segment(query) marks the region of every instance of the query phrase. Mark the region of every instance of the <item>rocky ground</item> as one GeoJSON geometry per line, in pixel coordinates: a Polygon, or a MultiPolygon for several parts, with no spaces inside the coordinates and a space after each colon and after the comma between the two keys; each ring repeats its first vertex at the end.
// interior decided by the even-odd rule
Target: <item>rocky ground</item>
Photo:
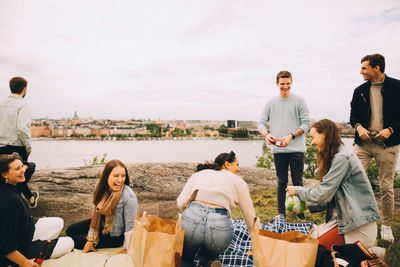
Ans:
{"type": "MultiPolygon", "coordinates": [[[[97,180],[96,175],[102,168],[102,166],[94,166],[92,167],[83,167],[59,169],[48,169],[38,170],[34,175],[30,183],[32,190],[40,192],[40,201],[38,207],[32,211],[32,216],[59,216],[64,218],[66,225],[90,217],[92,210],[92,196],[97,180]]],[[[133,190],[138,197],[139,209],[140,214],[145,210],[149,213],[158,215],[164,218],[174,218],[178,212],[176,205],[176,199],[183,187],[186,181],[194,171],[196,164],[192,163],[146,163],[142,164],[133,164],[127,166],[133,190]]],[[[242,167],[241,176],[245,179],[249,186],[251,192],[268,189],[272,189],[276,187],[277,179],[274,171],[268,170],[263,168],[247,167],[242,167]]],[[[316,184],[315,179],[306,183],[309,184],[316,184]]]]}
{"type": "MultiPolygon", "coordinates": [[[[38,207],[32,210],[32,215],[37,217],[46,216],[58,216],[64,218],[66,226],[78,221],[85,219],[90,218],[92,210],[92,196],[97,180],[96,175],[104,166],[91,166],[89,167],[83,167],[59,169],[45,169],[36,171],[29,185],[33,191],[40,191],[40,201],[38,207]]],[[[146,210],[149,214],[155,214],[164,218],[174,218],[179,212],[176,206],[176,199],[183,187],[186,181],[194,171],[196,164],[192,163],[144,163],[142,164],[132,164],[127,166],[133,191],[135,192],[138,198],[139,208],[139,214],[146,210]]],[[[275,172],[264,168],[246,167],[241,167],[241,171],[240,176],[248,183],[250,191],[254,192],[262,190],[271,190],[276,188],[277,180],[275,172]]],[[[308,180],[304,180],[305,186],[313,187],[318,184],[318,180],[308,180]]],[[[400,192],[397,188],[396,193],[396,209],[400,207],[400,192]]]]}

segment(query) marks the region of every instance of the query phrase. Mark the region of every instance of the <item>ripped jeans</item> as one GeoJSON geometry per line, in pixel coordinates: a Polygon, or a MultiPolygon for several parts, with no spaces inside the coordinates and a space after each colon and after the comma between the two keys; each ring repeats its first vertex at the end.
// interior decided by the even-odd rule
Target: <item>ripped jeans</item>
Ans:
{"type": "Polygon", "coordinates": [[[193,261],[195,257],[200,261],[200,265],[205,267],[214,260],[227,249],[232,239],[233,229],[229,213],[225,208],[212,208],[192,201],[182,214],[182,227],[185,231],[182,259],[182,267],[195,266],[193,261]]]}

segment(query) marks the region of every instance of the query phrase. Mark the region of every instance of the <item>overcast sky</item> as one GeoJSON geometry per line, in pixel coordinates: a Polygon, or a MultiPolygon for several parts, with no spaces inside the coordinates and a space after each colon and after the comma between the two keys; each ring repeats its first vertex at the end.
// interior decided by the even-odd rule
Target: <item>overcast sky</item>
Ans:
{"type": "Polygon", "coordinates": [[[134,1],[38,0],[34,1],[2,0],[0,4],[0,98],[9,96],[8,82],[12,76],[24,76],[29,82],[27,99],[32,106],[34,118],[45,117],[54,118],[71,117],[76,109],[80,117],[108,118],[217,119],[257,120],[266,101],[279,93],[274,77],[282,69],[289,70],[294,76],[292,91],[306,99],[313,119],[328,118],[337,121],[348,121],[352,91],[363,82],[360,73],[360,58],[367,54],[380,53],[386,57],[386,74],[400,79],[400,0],[374,0],[338,1],[310,0],[302,1],[230,0],[134,1]]]}

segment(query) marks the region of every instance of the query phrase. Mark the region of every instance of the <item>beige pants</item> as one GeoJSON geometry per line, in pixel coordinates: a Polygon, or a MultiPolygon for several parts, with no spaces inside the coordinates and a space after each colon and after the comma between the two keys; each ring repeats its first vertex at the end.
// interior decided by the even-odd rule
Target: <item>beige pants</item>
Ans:
{"type": "Polygon", "coordinates": [[[380,195],[382,215],[382,222],[384,225],[391,226],[393,217],[394,209],[394,190],[393,186],[394,180],[395,169],[399,153],[400,145],[389,147],[384,148],[383,146],[373,143],[368,143],[361,146],[355,145],[354,148],[355,153],[360,160],[365,170],[367,169],[372,157],[376,160],[379,170],[379,175],[380,195]]]}

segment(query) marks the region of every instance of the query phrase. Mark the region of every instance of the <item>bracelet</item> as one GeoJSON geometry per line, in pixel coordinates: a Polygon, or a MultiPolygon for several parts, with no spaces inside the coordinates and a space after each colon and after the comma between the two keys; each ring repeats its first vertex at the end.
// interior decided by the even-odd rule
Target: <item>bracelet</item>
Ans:
{"type": "Polygon", "coordinates": [[[295,139],[297,137],[292,133],[291,132],[292,139],[295,139]]]}
{"type": "Polygon", "coordinates": [[[389,130],[392,135],[394,132],[393,128],[392,127],[388,127],[389,130]]]}

